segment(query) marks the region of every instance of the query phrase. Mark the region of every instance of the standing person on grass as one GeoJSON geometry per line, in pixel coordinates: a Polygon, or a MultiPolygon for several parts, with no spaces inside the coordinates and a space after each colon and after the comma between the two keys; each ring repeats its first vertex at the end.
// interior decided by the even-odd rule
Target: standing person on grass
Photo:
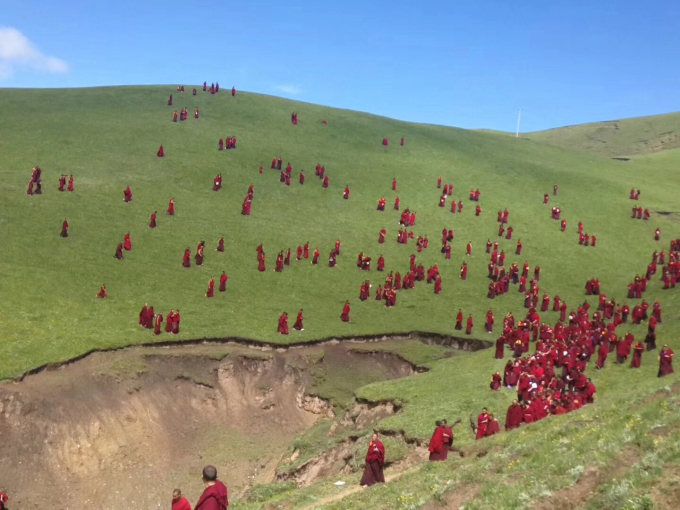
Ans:
{"type": "Polygon", "coordinates": [[[385,449],[383,443],[378,439],[378,435],[374,433],[368,446],[368,449],[365,460],[365,469],[362,477],[360,483],[363,486],[371,486],[377,483],[385,483],[383,471],[385,456],[385,449]]]}

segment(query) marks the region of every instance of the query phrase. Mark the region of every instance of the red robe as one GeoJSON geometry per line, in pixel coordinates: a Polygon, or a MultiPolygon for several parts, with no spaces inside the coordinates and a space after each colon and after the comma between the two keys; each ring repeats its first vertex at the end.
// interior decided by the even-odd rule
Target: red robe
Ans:
{"type": "Polygon", "coordinates": [[[220,282],[219,291],[221,292],[225,292],[226,290],[226,285],[228,280],[228,276],[226,273],[222,273],[220,277],[220,282]]]}
{"type": "Polygon", "coordinates": [[[189,249],[186,249],[183,256],[183,267],[190,267],[190,265],[191,253],[189,249]]]}
{"type": "Polygon", "coordinates": [[[463,312],[458,312],[456,319],[456,323],[455,328],[457,330],[462,330],[462,324],[464,317],[462,313],[463,312]]]}
{"type": "Polygon", "coordinates": [[[476,435],[476,439],[478,440],[486,436],[489,421],[489,417],[488,413],[481,413],[478,417],[478,423],[476,435]]]}
{"type": "Polygon", "coordinates": [[[193,510],[227,510],[228,504],[228,493],[227,488],[221,481],[216,481],[213,485],[206,488],[196,504],[193,510]]]}
{"type": "Polygon", "coordinates": [[[434,431],[430,440],[429,445],[429,453],[430,451],[429,460],[432,461],[436,461],[445,460],[442,457],[442,453],[444,449],[444,427],[438,426],[434,431]]]}
{"type": "Polygon", "coordinates": [[[511,404],[508,409],[506,418],[505,427],[506,431],[511,429],[518,428],[521,424],[523,420],[523,416],[524,412],[520,404],[517,405],[511,404]]]}
{"type": "Polygon", "coordinates": [[[280,317],[278,321],[278,327],[277,329],[278,333],[282,334],[287,335],[289,334],[288,321],[288,317],[286,313],[285,313],[280,316],[280,317]]]}
{"type": "Polygon", "coordinates": [[[156,212],[155,212],[151,214],[149,226],[151,228],[156,228],[156,212]]]}
{"type": "Polygon", "coordinates": [[[209,284],[208,289],[206,293],[206,297],[211,298],[214,296],[214,281],[212,278],[209,280],[209,284]]]}
{"type": "Polygon", "coordinates": [[[472,316],[469,316],[467,320],[466,330],[466,334],[471,334],[473,327],[473,321],[472,316]]]}
{"type": "Polygon", "coordinates": [[[377,483],[385,483],[383,468],[385,457],[385,449],[383,444],[378,440],[374,442],[370,441],[365,461],[365,469],[362,477],[360,483],[363,486],[371,486],[377,483]]]}
{"type": "Polygon", "coordinates": [[[295,324],[293,325],[294,329],[300,331],[304,330],[303,319],[303,313],[301,310],[297,315],[295,324]]]}
{"type": "Polygon", "coordinates": [[[345,303],[343,307],[342,313],[340,319],[344,322],[349,322],[350,320],[349,313],[350,315],[350,305],[349,303],[345,303]]]}
{"type": "Polygon", "coordinates": [[[155,320],[155,327],[154,334],[156,335],[160,335],[162,330],[163,316],[162,314],[157,314],[155,320]]]}
{"type": "Polygon", "coordinates": [[[174,215],[174,199],[171,199],[169,203],[168,209],[167,209],[166,213],[170,215],[174,215]]]}
{"type": "Polygon", "coordinates": [[[217,246],[216,250],[220,252],[224,252],[225,251],[224,244],[224,237],[221,237],[218,242],[218,246],[217,246]]]}
{"type": "Polygon", "coordinates": [[[74,181],[73,177],[70,177],[68,184],[67,191],[71,191],[70,192],[74,191],[74,181]]]}
{"type": "Polygon", "coordinates": [[[160,157],[164,157],[164,150],[162,145],[161,145],[157,153],[157,156],[160,157]]]}
{"type": "Polygon", "coordinates": [[[123,243],[119,243],[116,249],[116,253],[115,253],[114,257],[121,260],[123,259],[123,243]]]}
{"type": "Polygon", "coordinates": [[[108,297],[108,294],[106,293],[105,286],[101,286],[100,290],[96,297],[99,298],[104,298],[108,297]]]}
{"type": "Polygon", "coordinates": [[[191,510],[191,506],[187,499],[185,497],[181,497],[178,501],[173,503],[172,505],[172,509],[170,510],[191,510]]]}
{"type": "Polygon", "coordinates": [[[640,368],[641,364],[642,354],[645,350],[645,346],[641,342],[637,342],[634,347],[633,357],[632,358],[630,368],[640,368]]]}
{"type": "Polygon", "coordinates": [[[662,377],[670,374],[674,372],[672,364],[673,357],[674,353],[672,349],[668,348],[664,351],[660,352],[659,361],[659,366],[658,377],[662,377]]]}
{"type": "Polygon", "coordinates": [[[124,239],[124,248],[126,251],[130,251],[131,249],[131,239],[129,234],[125,234],[124,239]]]}

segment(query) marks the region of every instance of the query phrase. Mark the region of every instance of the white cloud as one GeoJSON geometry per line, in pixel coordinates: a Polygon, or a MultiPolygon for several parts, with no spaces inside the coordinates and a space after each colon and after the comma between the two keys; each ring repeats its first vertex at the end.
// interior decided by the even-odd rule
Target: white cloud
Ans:
{"type": "Polygon", "coordinates": [[[275,89],[280,92],[291,95],[297,95],[301,93],[301,89],[298,87],[294,85],[278,85],[274,87],[276,88],[275,89]]]}
{"type": "Polygon", "coordinates": [[[0,27],[0,80],[8,78],[14,73],[17,68],[24,67],[29,67],[39,71],[51,73],[63,73],[67,72],[69,68],[66,62],[58,58],[45,55],[36,48],[31,41],[18,30],[10,27],[0,27]]]}

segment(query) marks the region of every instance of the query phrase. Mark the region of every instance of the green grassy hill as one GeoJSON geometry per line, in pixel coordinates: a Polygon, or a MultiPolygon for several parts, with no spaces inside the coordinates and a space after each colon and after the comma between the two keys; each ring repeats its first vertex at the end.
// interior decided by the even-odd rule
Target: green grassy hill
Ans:
{"type": "Polygon", "coordinates": [[[184,321],[178,339],[237,336],[280,342],[404,330],[450,331],[458,308],[475,315],[480,336],[482,316],[491,305],[498,316],[522,310],[522,298],[516,292],[488,302],[484,242],[497,236],[496,210],[508,206],[515,235],[526,247],[521,257],[514,257],[515,240],[502,242],[509,263],[529,261],[544,268],[540,287],[551,294],[559,293],[572,307],[582,300],[584,280],[597,274],[609,296],[623,297],[628,280],[644,268],[653,249],[652,228],[662,226],[665,241],[680,233],[677,223],[666,217],[643,223],[629,221],[628,189],[642,187],[647,208],[672,211],[680,181],[670,168],[657,172],[662,185],[646,188],[634,164],[625,166],[545,145],[458,129],[420,125],[252,94],[178,94],[170,87],[128,87],[67,90],[3,90],[0,95],[7,106],[7,121],[0,126],[1,224],[4,241],[0,293],[4,307],[0,377],[13,377],[35,366],[76,356],[90,350],[171,338],[164,334],[157,338],[137,327],[137,314],[146,301],[165,313],[179,307],[184,321]],[[437,297],[426,284],[400,295],[396,309],[386,309],[375,301],[358,303],[359,284],[368,277],[377,285],[379,274],[360,272],[355,265],[358,252],[386,257],[386,269],[404,272],[415,247],[396,244],[398,213],[391,208],[394,194],[419,215],[414,233],[430,236],[431,246],[417,257],[426,266],[439,263],[445,291],[437,297]],[[338,268],[295,262],[282,273],[258,272],[254,248],[263,242],[272,270],[276,253],[308,241],[326,257],[337,237],[343,242],[338,268]],[[282,186],[275,170],[257,171],[278,155],[308,176],[306,185],[282,186]],[[304,307],[307,331],[284,338],[276,334],[276,320],[283,309],[292,314],[304,307]],[[456,184],[454,196],[466,205],[461,215],[437,207],[436,178],[456,184]],[[568,233],[561,233],[541,198],[557,183],[561,192],[550,204],[561,206],[569,223],[568,233]],[[205,266],[182,269],[182,253],[204,239],[207,243],[205,266]],[[228,292],[208,301],[204,296],[210,276],[217,278],[223,269],[230,273],[228,292]],[[44,195],[28,197],[24,192],[34,164],[43,168],[44,195]],[[598,238],[597,249],[585,249],[576,242],[576,224],[580,219],[598,238]],[[447,263],[439,252],[441,228],[455,229],[453,258],[447,263]],[[172,123],[173,109],[200,107],[201,119],[172,123]],[[469,240],[475,246],[466,283],[456,278],[469,240]],[[112,256],[126,231],[132,234],[133,249],[122,262],[112,256]],[[240,216],[241,203],[251,182],[256,188],[251,217],[240,216]],[[471,187],[482,189],[482,217],[476,217],[467,196],[471,187]],[[324,191],[312,172],[317,161],[325,165],[332,186],[324,191]],[[76,192],[56,192],[60,173],[74,174],[76,192]],[[234,134],[238,139],[238,150],[218,152],[217,139],[234,134]],[[338,320],[345,299],[353,300],[352,323],[344,324],[338,320]],[[219,172],[225,177],[222,191],[212,192],[212,178],[219,172]],[[72,228],[67,239],[58,237],[62,220],[67,217],[72,228]],[[112,296],[105,301],[93,298],[103,282],[112,296]],[[123,202],[123,188],[130,184],[135,197],[129,205],[123,202]],[[226,253],[213,251],[220,234],[226,236],[226,253]],[[176,198],[176,216],[164,215],[170,197],[176,198]],[[151,212],[159,211],[158,229],[147,228],[151,212]],[[388,197],[388,211],[375,211],[379,196],[388,197]],[[379,229],[388,229],[388,243],[377,245],[379,229]],[[345,183],[351,187],[351,200],[341,199],[345,183]],[[299,126],[289,123],[292,110],[299,112],[299,126]],[[154,155],[162,142],[167,153],[164,159],[154,155]],[[390,190],[393,176],[400,181],[397,194],[390,190]],[[174,91],[175,107],[166,106],[167,96],[174,91]],[[392,139],[389,148],[379,145],[384,135],[392,139]],[[402,135],[408,140],[403,148],[396,143],[402,135]]]}
{"type": "MultiPolygon", "coordinates": [[[[508,266],[514,262],[542,266],[541,292],[560,295],[573,309],[585,299],[583,288],[588,277],[599,277],[606,295],[625,302],[627,282],[644,271],[654,250],[668,249],[669,239],[680,237],[677,216],[656,214],[677,210],[679,150],[634,157],[627,165],[587,153],[593,149],[576,130],[590,132],[588,126],[531,134],[526,138],[409,123],[254,94],[178,94],[169,86],[61,90],[0,90],[6,122],[0,123],[0,230],[4,244],[0,266],[0,299],[3,305],[0,327],[0,378],[12,378],[42,364],[65,360],[89,351],[155,341],[237,336],[275,342],[417,330],[452,334],[458,308],[475,316],[475,338],[496,339],[483,331],[484,313],[493,307],[498,327],[507,311],[523,317],[523,295],[516,291],[488,301],[486,239],[500,240],[508,266]],[[359,285],[368,277],[376,288],[385,274],[359,271],[355,264],[358,252],[386,258],[386,270],[405,272],[416,244],[397,245],[398,213],[391,208],[395,196],[419,215],[414,232],[430,237],[430,247],[416,256],[426,266],[439,264],[444,292],[436,297],[431,286],[419,282],[414,290],[399,293],[396,307],[389,310],[374,300],[358,302],[359,285]],[[182,334],[155,336],[137,327],[137,314],[146,301],[165,314],[173,307],[182,311],[182,334]],[[272,271],[276,252],[308,242],[321,250],[321,265],[295,261],[281,274],[272,271]],[[306,331],[283,337],[276,333],[277,318],[284,309],[293,317],[299,308],[305,308],[306,331]],[[438,208],[438,176],[455,185],[454,198],[465,203],[462,215],[438,208]],[[634,187],[642,190],[640,205],[654,211],[650,222],[631,220],[628,193],[634,187]],[[207,241],[205,266],[181,268],[183,249],[207,241]],[[497,238],[496,211],[507,207],[515,233],[511,242],[497,238]],[[227,292],[206,300],[207,281],[225,269],[230,276],[227,292]],[[293,166],[293,183],[287,188],[268,164],[279,155],[293,166]],[[35,164],[43,168],[43,196],[26,196],[26,186],[35,164]],[[443,227],[455,229],[452,260],[446,261],[439,250],[443,227]],[[576,229],[579,220],[598,240],[596,249],[579,246],[576,229]],[[112,256],[126,231],[132,234],[133,249],[122,262],[112,256]],[[241,217],[241,203],[251,182],[256,188],[251,217],[241,217]],[[76,192],[57,192],[59,174],[74,174],[76,192]],[[338,237],[343,241],[338,267],[328,268],[327,255],[338,237]],[[268,255],[268,272],[258,273],[255,249],[262,242],[268,255]],[[217,140],[231,135],[238,137],[238,150],[218,152],[217,140]],[[323,190],[313,170],[316,163],[325,164],[331,187],[323,190]],[[467,192],[479,187],[483,214],[476,218],[467,192]],[[569,225],[564,234],[548,212],[559,205],[569,225]],[[345,299],[352,300],[352,323],[343,323],[338,319],[345,299]],[[187,122],[172,123],[172,111],[185,105],[191,112],[187,122]],[[58,237],[64,217],[72,225],[68,239],[58,237]],[[469,261],[468,281],[458,279],[461,261],[469,261]],[[542,197],[556,184],[560,193],[543,206],[542,197]],[[224,189],[212,192],[212,178],[221,172],[224,189]],[[110,299],[94,299],[101,283],[106,283],[110,299]],[[176,216],[163,214],[171,197],[176,199],[176,216]],[[226,237],[226,253],[213,251],[221,234],[226,237]],[[158,229],[148,229],[149,215],[158,210],[158,229]],[[380,196],[389,199],[386,212],[375,211],[380,196]],[[134,201],[123,203],[124,186],[132,187],[134,201]],[[389,231],[385,245],[376,243],[381,227],[389,231]],[[308,175],[304,187],[296,183],[300,168],[308,175]],[[521,257],[514,256],[516,239],[525,244],[521,257]],[[662,243],[652,240],[655,227],[662,228],[662,243]],[[292,110],[300,114],[298,127],[289,123],[292,110]],[[465,258],[466,242],[474,243],[473,257],[465,258]],[[155,157],[159,144],[164,143],[166,158],[155,157]],[[341,199],[345,184],[351,187],[351,199],[341,199]],[[391,192],[392,177],[398,178],[398,193],[391,192]],[[175,96],[175,107],[165,105],[170,92],[175,96]],[[201,119],[193,120],[193,107],[200,107],[201,119]],[[384,136],[391,140],[388,148],[379,144],[384,136]]],[[[584,471],[597,466],[595,508],[645,508],[631,504],[661,482],[680,451],[675,436],[647,434],[652,427],[677,428],[677,376],[657,381],[655,355],[646,354],[641,371],[611,365],[602,371],[587,370],[598,386],[597,405],[476,444],[466,430],[458,439],[474,456],[437,465],[425,464],[385,487],[347,496],[336,508],[416,508],[431,500],[445,500],[462,487],[475,494],[474,508],[535,508],[532,503],[576,484],[584,471]],[[613,467],[634,449],[635,460],[612,482],[613,467]],[[668,386],[663,407],[647,396],[668,386]]],[[[400,399],[405,409],[380,426],[426,439],[437,416],[466,417],[486,405],[502,417],[515,392],[489,392],[487,379],[504,364],[487,351],[433,362],[429,374],[367,386],[357,393],[367,399],[400,399]]],[[[660,300],[665,313],[657,341],[679,349],[678,292],[664,291],[655,279],[644,296],[647,301],[660,300]]],[[[283,492],[271,498],[271,509],[311,504],[336,490],[326,482],[301,491],[283,492]]],[[[627,137],[607,139],[615,155],[642,153],[633,119],[618,123],[627,137]]],[[[671,130],[676,114],[659,119],[653,133],[671,130]]],[[[646,325],[630,327],[636,338],[644,338],[646,325]]],[[[259,508],[262,502],[242,502],[234,508],[259,508]]],[[[555,323],[558,313],[540,314],[545,322],[555,323]]]]}
{"type": "Polygon", "coordinates": [[[608,157],[628,157],[632,155],[645,154],[680,148],[680,112],[668,114],[608,121],[563,127],[549,130],[528,133],[522,136],[529,139],[573,150],[587,152],[608,157]]]}

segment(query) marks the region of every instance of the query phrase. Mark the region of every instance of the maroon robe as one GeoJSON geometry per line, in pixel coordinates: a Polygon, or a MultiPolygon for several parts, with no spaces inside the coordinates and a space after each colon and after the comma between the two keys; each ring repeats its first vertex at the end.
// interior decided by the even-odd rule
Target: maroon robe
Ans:
{"type": "Polygon", "coordinates": [[[226,510],[229,505],[227,488],[220,480],[214,482],[214,485],[209,486],[206,488],[196,504],[193,510],[226,510]]]}
{"type": "MultiPolygon", "coordinates": [[[[438,426],[434,431],[429,443],[429,461],[436,461],[445,460],[446,457],[442,454],[445,448],[444,443],[444,426],[438,426]]],[[[448,444],[446,448],[448,454],[448,444]]]]}
{"type": "Polygon", "coordinates": [[[220,281],[219,290],[221,292],[225,292],[226,290],[226,285],[228,280],[228,276],[224,271],[220,277],[220,281]]]}
{"type": "Polygon", "coordinates": [[[288,317],[286,313],[285,313],[280,316],[280,317],[278,321],[278,327],[277,329],[278,333],[282,334],[287,335],[289,334],[288,321],[288,317]]]}
{"type": "Polygon", "coordinates": [[[511,404],[508,409],[506,418],[505,427],[506,431],[514,429],[519,427],[523,420],[523,411],[522,406],[518,404],[517,405],[511,404]]]}
{"type": "Polygon", "coordinates": [[[385,449],[383,443],[376,439],[375,443],[371,441],[369,444],[368,451],[365,460],[365,469],[360,484],[363,486],[371,486],[377,483],[385,483],[383,468],[385,456],[385,449]]]}

